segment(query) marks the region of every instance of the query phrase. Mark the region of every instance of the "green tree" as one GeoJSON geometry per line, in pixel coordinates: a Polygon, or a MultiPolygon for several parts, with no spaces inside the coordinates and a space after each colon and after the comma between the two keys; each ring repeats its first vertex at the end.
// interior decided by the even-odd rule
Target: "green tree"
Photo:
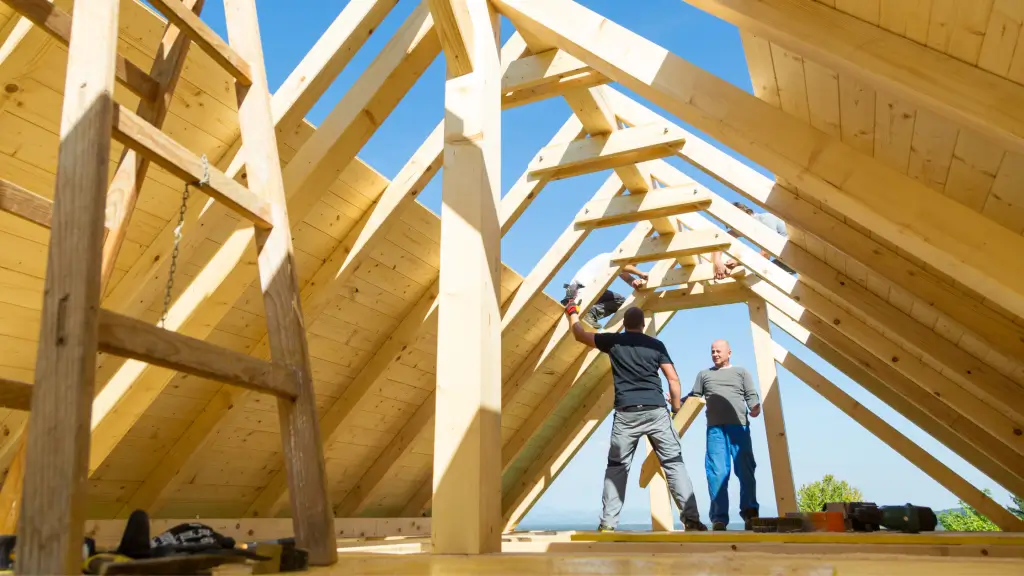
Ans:
{"type": "MultiPolygon", "coordinates": [[[[942,512],[937,515],[939,521],[946,531],[952,531],[977,532],[984,531],[999,531],[998,527],[986,517],[982,515],[975,509],[965,502],[960,499],[959,504],[962,510],[942,512]]],[[[1021,504],[1019,499],[1014,496],[1014,501],[1018,508],[1021,504]]],[[[985,488],[984,493],[991,498],[991,491],[985,488]]],[[[1011,512],[1015,511],[1011,508],[1011,512]]]]}
{"type": "Polygon", "coordinates": [[[1015,506],[1016,507],[1008,507],[1009,511],[1016,516],[1022,520],[1024,520],[1024,499],[1014,495],[1011,495],[1012,500],[1015,506]]]}
{"type": "Polygon", "coordinates": [[[851,486],[845,481],[837,481],[832,474],[827,474],[822,480],[802,485],[797,493],[798,507],[801,512],[815,512],[822,511],[825,504],[831,502],[855,502],[862,501],[863,497],[860,490],[851,486]]]}

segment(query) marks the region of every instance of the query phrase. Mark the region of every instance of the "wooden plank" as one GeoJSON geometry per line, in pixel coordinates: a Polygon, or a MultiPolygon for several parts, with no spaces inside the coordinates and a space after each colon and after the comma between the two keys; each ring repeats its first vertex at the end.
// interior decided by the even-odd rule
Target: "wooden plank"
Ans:
{"type": "Polygon", "coordinates": [[[118,104],[115,108],[114,138],[126,146],[130,147],[147,159],[187,182],[196,186],[257,226],[263,228],[271,228],[271,210],[267,202],[192,153],[151,124],[118,104]],[[199,184],[208,178],[208,184],[199,184]]]}
{"type": "MultiPolygon", "coordinates": [[[[692,133],[687,135],[687,143],[681,152],[681,156],[736,192],[780,217],[790,226],[804,230],[843,250],[848,255],[970,329],[983,338],[991,346],[1011,357],[1024,356],[1024,329],[977,300],[966,295],[895,251],[817,208],[788,189],[704,141],[692,133]]],[[[608,90],[618,114],[641,121],[651,121],[661,117],[619,93],[608,90]]],[[[674,178],[689,182],[689,177],[665,162],[654,161],[655,175],[670,181],[674,178]]],[[[744,219],[723,202],[713,201],[713,209],[721,213],[733,213],[730,217],[744,219]]],[[[1003,183],[998,177],[992,190],[1016,190],[1012,176],[1003,183]]],[[[777,254],[782,248],[777,235],[772,234],[766,249],[777,254]]],[[[766,242],[755,235],[750,237],[755,243],[766,242]]],[[[755,227],[751,231],[763,231],[764,227],[755,227]]]]}
{"type": "MultiPolygon", "coordinates": [[[[122,152],[117,168],[108,189],[106,219],[107,235],[104,241],[103,256],[102,287],[106,288],[114,271],[119,252],[126,237],[137,202],[148,173],[149,161],[136,151],[126,147],[122,152]]],[[[148,123],[158,130],[162,128],[169,110],[178,80],[185,63],[190,45],[188,36],[175,27],[168,24],[160,41],[160,48],[148,75],[157,82],[158,89],[151,99],[141,99],[136,111],[139,120],[148,123]]],[[[198,15],[205,4],[204,0],[189,0],[183,3],[185,7],[198,15]]]]}
{"type": "Polygon", "coordinates": [[[472,72],[474,68],[474,44],[477,40],[469,6],[475,0],[427,0],[431,13],[436,23],[438,33],[446,59],[450,78],[455,78],[472,72]]]}
{"type": "MultiPolygon", "coordinates": [[[[647,290],[652,290],[697,282],[705,282],[714,280],[715,276],[713,263],[703,263],[695,266],[686,266],[673,268],[662,275],[655,276],[652,272],[642,289],[647,290]]],[[[730,273],[730,278],[737,279],[746,276],[747,272],[746,268],[736,267],[730,273]]]]}
{"type": "Polygon", "coordinates": [[[1007,78],[1016,47],[1019,42],[1021,29],[1024,24],[1024,5],[1014,0],[995,0],[982,42],[981,49],[977,63],[978,67],[1007,78]]]}
{"type": "Polygon", "coordinates": [[[162,329],[142,321],[102,310],[99,315],[99,349],[103,352],[137,360],[225,383],[229,383],[252,390],[271,394],[284,398],[293,399],[298,395],[299,387],[290,369],[280,364],[267,362],[193,338],[162,329]]]}
{"type": "Polygon", "coordinates": [[[555,180],[586,174],[672,155],[686,141],[679,136],[679,132],[664,125],[654,124],[616,131],[608,135],[549,145],[542,149],[528,167],[532,178],[546,177],[555,180]]]}
{"type": "Polygon", "coordinates": [[[0,209],[28,221],[47,228],[51,225],[53,203],[48,199],[33,193],[9,181],[0,179],[0,209]]]}
{"type": "Polygon", "coordinates": [[[746,302],[748,295],[746,288],[741,284],[733,282],[726,284],[719,284],[704,286],[700,284],[695,284],[689,289],[677,289],[660,292],[645,305],[645,309],[654,312],[675,311],[746,302]]]}
{"type": "Polygon", "coordinates": [[[550,50],[542,53],[523,57],[510,62],[502,77],[502,90],[503,94],[530,89],[558,82],[562,79],[590,71],[589,67],[561,50],[550,50]]]}
{"type": "Polygon", "coordinates": [[[777,343],[773,342],[773,353],[776,362],[785,368],[862,426],[937,482],[997,524],[1004,531],[1024,531],[1024,522],[946,466],[937,459],[844,392],[838,387],[777,343]]]}
{"type": "Polygon", "coordinates": [[[779,97],[779,89],[771,53],[770,43],[766,40],[741,30],[740,35],[751,79],[753,93],[759,98],[777,107],[782,106],[779,97]]]}
{"type": "Polygon", "coordinates": [[[680,187],[661,188],[644,193],[593,200],[584,205],[575,221],[576,228],[599,228],[704,210],[710,205],[710,198],[694,186],[678,186],[680,187]]]}
{"type": "Polygon", "coordinates": [[[1024,151],[1024,113],[1014,103],[1024,99],[1024,87],[971,66],[977,60],[984,28],[987,18],[977,18],[991,10],[991,0],[966,3],[963,8],[972,13],[964,28],[954,32],[948,56],[859,19],[828,8],[810,0],[770,0],[759,2],[747,2],[743,0],[685,0],[691,4],[749,31],[842,73],[851,75],[982,133],[1017,151],[1024,151]]]}
{"type": "Polygon", "coordinates": [[[256,71],[251,69],[251,62],[233,49],[214,31],[194,13],[177,0],[154,0],[150,3],[167,18],[174,25],[185,32],[201,49],[234,78],[239,85],[247,87],[253,84],[256,71]]]}
{"type": "Polygon", "coordinates": [[[95,375],[104,202],[109,166],[109,142],[113,117],[114,68],[119,4],[116,0],[83,0],[76,3],[65,88],[55,197],[32,404],[33,414],[28,423],[22,512],[18,524],[18,571],[27,574],[73,573],[80,570],[85,508],[90,414],[95,375]]]}
{"type": "Polygon", "coordinates": [[[1013,493],[1024,488],[1024,477],[1002,463],[1018,460],[993,437],[972,422],[961,417],[934,395],[925,393],[913,382],[877,359],[867,350],[860,346],[831,326],[815,318],[806,318],[804,324],[815,330],[814,334],[773,306],[769,306],[769,317],[771,322],[838,369],[870,393],[877,397],[979,470],[1013,493]]]}
{"type": "MultiPolygon", "coordinates": [[[[681,438],[706,406],[706,400],[702,397],[686,396],[679,411],[673,418],[673,427],[681,438]]],[[[664,477],[657,455],[650,452],[642,463],[639,482],[641,487],[646,488],[660,477],[664,477]]]]}
{"type": "Polygon", "coordinates": [[[670,236],[660,236],[645,239],[638,248],[631,251],[621,245],[613,254],[611,262],[617,265],[633,264],[714,252],[722,250],[731,245],[732,238],[723,230],[704,230],[697,232],[691,231],[683,232],[670,236]]]}
{"type": "Polygon", "coordinates": [[[239,124],[243,144],[246,148],[246,178],[251,191],[271,204],[272,230],[255,229],[255,239],[271,357],[275,363],[281,363],[297,378],[298,392],[296,400],[278,399],[278,411],[292,506],[296,545],[308,551],[310,565],[331,565],[337,560],[321,437],[319,433],[317,408],[292,243],[285,185],[281,172],[256,8],[255,0],[225,0],[225,11],[229,40],[238,57],[249,64],[249,78],[235,80],[239,104],[239,124]]]}
{"type": "Polygon", "coordinates": [[[0,407],[6,408],[14,410],[26,411],[30,410],[33,385],[10,379],[0,377],[0,407]]]}
{"type": "Polygon", "coordinates": [[[774,360],[767,305],[763,299],[752,297],[748,302],[757,372],[761,390],[761,404],[768,441],[769,453],[778,513],[783,514],[797,511],[797,501],[790,460],[788,441],[782,409],[781,394],[774,360]]]}
{"type": "MultiPolygon", "coordinates": [[[[65,46],[69,44],[72,25],[72,17],[48,0],[3,0],[27,20],[33,23],[50,36],[65,46]]],[[[147,101],[155,101],[160,95],[160,82],[118,53],[115,57],[115,78],[134,94],[147,101]]]]}
{"type": "Polygon", "coordinates": [[[445,136],[441,220],[436,405],[435,413],[432,540],[434,553],[476,554],[500,551],[500,438],[501,342],[498,282],[501,229],[499,217],[501,149],[500,57],[497,42],[499,18],[486,0],[468,0],[455,11],[464,11],[465,17],[457,26],[438,25],[442,37],[459,27],[473,65],[471,74],[456,52],[445,53],[452,73],[445,86],[445,136]]]}
{"type": "Polygon", "coordinates": [[[1024,239],[954,201],[932,193],[925,186],[895,172],[808,125],[569,0],[495,0],[499,9],[521,29],[543,36],[605,75],[662,107],[746,157],[799,186],[802,191],[823,202],[944,273],[954,277],[998,305],[1024,317],[1024,271],[1003,265],[1021,252],[1024,239]]]}
{"type": "Polygon", "coordinates": [[[502,103],[503,109],[509,109],[537,102],[558,96],[562,96],[585,89],[609,83],[609,79],[603,75],[589,69],[585,71],[560,78],[555,81],[529,88],[507,93],[502,96],[502,103]]]}

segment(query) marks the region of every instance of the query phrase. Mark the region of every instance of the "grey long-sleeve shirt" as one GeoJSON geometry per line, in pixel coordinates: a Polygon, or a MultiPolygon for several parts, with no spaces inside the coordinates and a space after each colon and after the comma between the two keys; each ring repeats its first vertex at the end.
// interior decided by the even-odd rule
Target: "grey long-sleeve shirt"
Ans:
{"type": "Polygon", "coordinates": [[[702,370],[697,375],[692,394],[698,396],[704,396],[706,401],[707,426],[736,424],[748,425],[747,411],[760,403],[759,393],[750,374],[745,368],[733,366],[724,368],[713,368],[702,370]]]}

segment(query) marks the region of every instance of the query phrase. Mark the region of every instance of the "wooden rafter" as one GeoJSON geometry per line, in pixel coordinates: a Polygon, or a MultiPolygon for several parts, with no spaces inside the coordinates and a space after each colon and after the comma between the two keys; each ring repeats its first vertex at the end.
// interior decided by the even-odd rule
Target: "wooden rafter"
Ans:
{"type": "Polygon", "coordinates": [[[612,262],[620,265],[641,263],[661,260],[667,258],[680,258],[719,251],[732,244],[732,238],[722,230],[705,229],[707,230],[681,232],[671,236],[662,236],[645,239],[641,245],[631,250],[627,247],[621,247],[613,253],[612,262]]]}
{"type": "Polygon", "coordinates": [[[684,213],[703,210],[710,206],[710,197],[694,186],[681,186],[655,190],[647,193],[631,194],[627,196],[593,200],[584,205],[575,221],[576,228],[599,228],[678,215],[684,213]]]}
{"type": "Polygon", "coordinates": [[[629,128],[601,136],[550,145],[542,149],[531,163],[529,170],[532,177],[556,180],[606,170],[673,155],[685,142],[680,132],[663,123],[629,128]]]}
{"type": "Polygon", "coordinates": [[[0,210],[47,228],[51,226],[52,212],[52,201],[46,198],[25,189],[11,182],[0,179],[0,210]]]}

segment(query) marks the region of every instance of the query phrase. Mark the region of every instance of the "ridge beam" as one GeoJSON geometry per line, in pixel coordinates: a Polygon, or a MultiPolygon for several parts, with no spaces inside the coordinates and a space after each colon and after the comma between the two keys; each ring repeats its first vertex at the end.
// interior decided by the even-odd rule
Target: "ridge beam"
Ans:
{"type": "Polygon", "coordinates": [[[528,170],[532,178],[538,179],[546,177],[550,180],[557,180],[667,157],[677,154],[685,143],[685,137],[680,129],[667,123],[655,123],[616,131],[604,136],[592,137],[548,146],[542,149],[530,164],[528,170]]]}
{"type": "Polygon", "coordinates": [[[575,220],[576,229],[591,229],[600,228],[705,210],[711,206],[711,196],[697,186],[678,186],[667,188],[656,188],[649,192],[592,200],[585,205],[575,220]]]}
{"type": "Polygon", "coordinates": [[[732,237],[722,230],[716,229],[701,230],[680,232],[670,236],[662,236],[646,238],[635,251],[630,251],[621,245],[612,256],[611,264],[619,266],[669,259],[674,259],[725,250],[732,245],[732,237]]]}

